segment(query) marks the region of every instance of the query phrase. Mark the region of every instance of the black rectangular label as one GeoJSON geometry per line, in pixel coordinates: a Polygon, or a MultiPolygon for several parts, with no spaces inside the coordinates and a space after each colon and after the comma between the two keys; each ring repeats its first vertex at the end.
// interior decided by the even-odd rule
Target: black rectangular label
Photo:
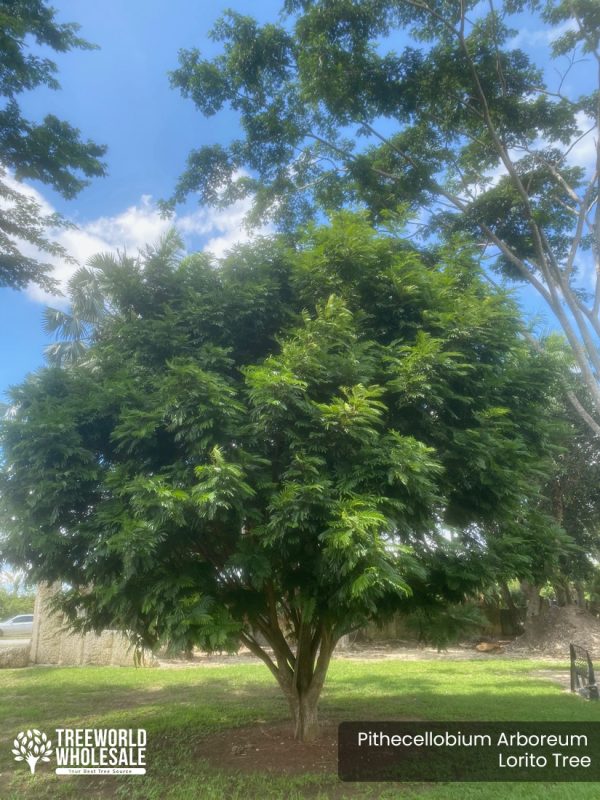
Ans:
{"type": "Polygon", "coordinates": [[[338,769],[340,780],[349,781],[579,781],[600,781],[600,722],[543,722],[345,722],[340,724],[338,734],[338,769]]]}

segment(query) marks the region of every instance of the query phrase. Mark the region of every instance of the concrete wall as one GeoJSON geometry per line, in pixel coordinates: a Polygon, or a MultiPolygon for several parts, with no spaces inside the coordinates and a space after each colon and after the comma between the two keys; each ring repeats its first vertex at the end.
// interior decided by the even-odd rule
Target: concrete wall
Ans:
{"type": "Polygon", "coordinates": [[[118,631],[107,630],[98,635],[91,633],[83,634],[68,632],[62,615],[51,613],[48,602],[57,589],[52,586],[39,585],[34,610],[34,624],[31,642],[30,661],[35,664],[80,665],[101,665],[134,666],[134,650],[127,637],[118,631]]]}
{"type": "Polygon", "coordinates": [[[11,668],[24,667],[29,664],[30,652],[29,642],[24,643],[26,644],[0,648],[0,669],[5,668],[11,668]]]}

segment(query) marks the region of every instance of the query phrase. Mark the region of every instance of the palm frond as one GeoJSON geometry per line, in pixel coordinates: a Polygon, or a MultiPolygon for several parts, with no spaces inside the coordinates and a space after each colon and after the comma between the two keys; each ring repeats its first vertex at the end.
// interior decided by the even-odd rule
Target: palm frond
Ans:
{"type": "Polygon", "coordinates": [[[47,360],[52,366],[65,368],[80,362],[87,351],[87,346],[83,341],[77,340],[72,341],[63,341],[54,343],[44,348],[44,354],[47,360]]]}

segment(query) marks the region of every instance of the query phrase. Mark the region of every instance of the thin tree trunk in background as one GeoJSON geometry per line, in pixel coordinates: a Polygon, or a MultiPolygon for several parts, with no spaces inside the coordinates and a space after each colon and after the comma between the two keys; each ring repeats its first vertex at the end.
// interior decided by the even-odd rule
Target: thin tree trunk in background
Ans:
{"type": "Polygon", "coordinates": [[[541,609],[541,602],[540,591],[541,587],[539,585],[530,583],[529,581],[523,580],[521,583],[521,587],[526,599],[526,620],[528,621],[540,615],[541,609]]]}
{"type": "Polygon", "coordinates": [[[556,597],[557,604],[559,607],[563,607],[569,604],[569,600],[567,592],[563,584],[556,581],[553,582],[553,587],[556,597]]]}
{"type": "Polygon", "coordinates": [[[499,586],[500,590],[503,601],[509,610],[514,611],[516,610],[516,608],[512,595],[508,586],[505,581],[500,581],[499,586]]]}

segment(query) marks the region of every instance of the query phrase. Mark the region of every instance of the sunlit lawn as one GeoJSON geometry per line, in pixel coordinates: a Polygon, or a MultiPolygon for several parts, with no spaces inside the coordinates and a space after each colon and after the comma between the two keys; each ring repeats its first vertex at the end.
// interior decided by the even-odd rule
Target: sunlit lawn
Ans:
{"type": "MultiPolygon", "coordinates": [[[[269,798],[407,798],[460,800],[518,798],[550,800],[600,797],[600,784],[342,784],[335,774],[287,776],[225,772],[198,759],[195,753],[202,738],[231,727],[287,719],[287,706],[266,669],[260,665],[238,665],[214,668],[158,669],[110,668],[35,668],[0,671],[0,799],[5,800],[62,800],[68,798],[127,798],[133,800],[205,800],[269,798]],[[99,778],[82,776],[56,777],[50,764],[41,766],[33,777],[24,765],[12,761],[11,742],[18,731],[32,726],[53,734],[56,727],[143,727],[148,731],[147,776],[99,778]]],[[[587,703],[546,680],[530,676],[530,671],[550,666],[529,661],[338,661],[333,663],[321,706],[321,718],[330,721],[361,719],[482,720],[582,721],[600,719],[600,703],[587,703]]]]}

